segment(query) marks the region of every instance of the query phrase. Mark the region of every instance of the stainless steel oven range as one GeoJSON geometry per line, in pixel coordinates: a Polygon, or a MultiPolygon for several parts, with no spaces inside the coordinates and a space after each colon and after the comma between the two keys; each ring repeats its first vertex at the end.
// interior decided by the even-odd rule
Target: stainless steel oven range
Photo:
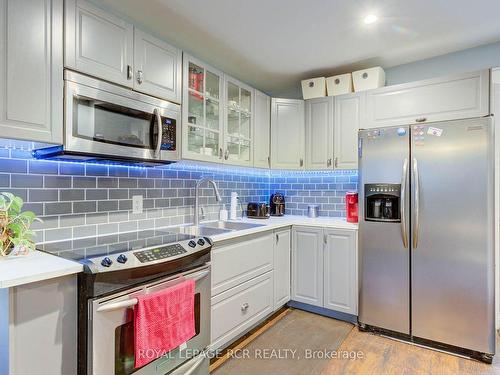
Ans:
{"type": "Polygon", "coordinates": [[[179,233],[173,227],[162,230],[148,230],[111,236],[41,244],[38,249],[63,257],[81,262],[84,266],[84,272],[79,275],[78,286],[78,375],[185,375],[208,375],[208,356],[203,354],[210,343],[210,299],[211,295],[210,268],[210,255],[212,244],[211,239],[179,233]],[[195,279],[195,336],[186,343],[144,366],[138,369],[134,368],[134,344],[133,307],[137,302],[137,296],[162,290],[186,279],[195,279]]]}

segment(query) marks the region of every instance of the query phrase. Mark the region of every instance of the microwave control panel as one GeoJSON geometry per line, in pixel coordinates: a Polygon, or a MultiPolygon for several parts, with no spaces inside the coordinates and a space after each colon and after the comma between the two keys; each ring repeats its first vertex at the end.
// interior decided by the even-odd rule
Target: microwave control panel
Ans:
{"type": "Polygon", "coordinates": [[[169,118],[162,117],[162,135],[161,150],[168,151],[176,151],[176,120],[169,118]]]}

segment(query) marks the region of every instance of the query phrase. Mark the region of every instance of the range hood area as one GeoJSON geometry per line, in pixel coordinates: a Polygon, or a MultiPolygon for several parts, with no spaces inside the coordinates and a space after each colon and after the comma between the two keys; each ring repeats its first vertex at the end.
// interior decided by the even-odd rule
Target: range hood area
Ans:
{"type": "Polygon", "coordinates": [[[98,154],[82,153],[66,150],[63,145],[54,146],[36,149],[32,151],[32,155],[35,159],[68,162],[80,162],[98,164],[112,164],[143,167],[153,167],[170,164],[177,161],[172,161],[136,159],[125,157],[98,154]]]}

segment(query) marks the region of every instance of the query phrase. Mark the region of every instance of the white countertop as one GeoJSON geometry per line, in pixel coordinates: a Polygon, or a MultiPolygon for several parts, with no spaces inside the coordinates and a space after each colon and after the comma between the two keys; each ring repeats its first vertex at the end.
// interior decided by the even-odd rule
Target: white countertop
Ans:
{"type": "MultiPolygon", "coordinates": [[[[26,256],[6,257],[7,258],[0,257],[0,288],[7,288],[30,283],[78,273],[83,270],[83,266],[79,263],[42,252],[35,251],[26,256]]],[[[357,230],[358,224],[347,223],[345,219],[339,218],[319,217],[314,219],[302,216],[296,216],[288,215],[281,217],[272,217],[268,219],[252,219],[244,218],[237,221],[261,224],[263,226],[241,230],[234,231],[210,236],[213,241],[218,242],[243,236],[296,225],[310,226],[351,230],[357,230]]]]}
{"type": "Polygon", "coordinates": [[[232,221],[238,221],[259,224],[263,224],[261,226],[253,228],[229,232],[210,236],[210,237],[214,242],[218,242],[239,237],[242,236],[277,229],[294,225],[298,225],[349,230],[357,230],[359,224],[349,223],[343,218],[320,217],[316,218],[311,218],[304,216],[285,215],[281,217],[271,217],[268,219],[253,219],[245,218],[232,221]]]}
{"type": "Polygon", "coordinates": [[[38,251],[34,251],[25,256],[0,257],[0,288],[7,288],[16,286],[63,276],[78,273],[83,270],[83,266],[76,262],[58,257],[53,255],[38,251]]]}

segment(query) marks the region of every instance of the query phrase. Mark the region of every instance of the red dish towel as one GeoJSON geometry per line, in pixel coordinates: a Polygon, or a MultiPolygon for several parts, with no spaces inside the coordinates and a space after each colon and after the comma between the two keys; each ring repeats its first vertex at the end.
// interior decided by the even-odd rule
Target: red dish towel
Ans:
{"type": "Polygon", "coordinates": [[[135,368],[141,367],[163,355],[187,341],[195,335],[194,306],[194,300],[195,284],[194,280],[186,280],[169,288],[155,293],[138,296],[138,302],[134,309],[134,334],[135,368]]]}

